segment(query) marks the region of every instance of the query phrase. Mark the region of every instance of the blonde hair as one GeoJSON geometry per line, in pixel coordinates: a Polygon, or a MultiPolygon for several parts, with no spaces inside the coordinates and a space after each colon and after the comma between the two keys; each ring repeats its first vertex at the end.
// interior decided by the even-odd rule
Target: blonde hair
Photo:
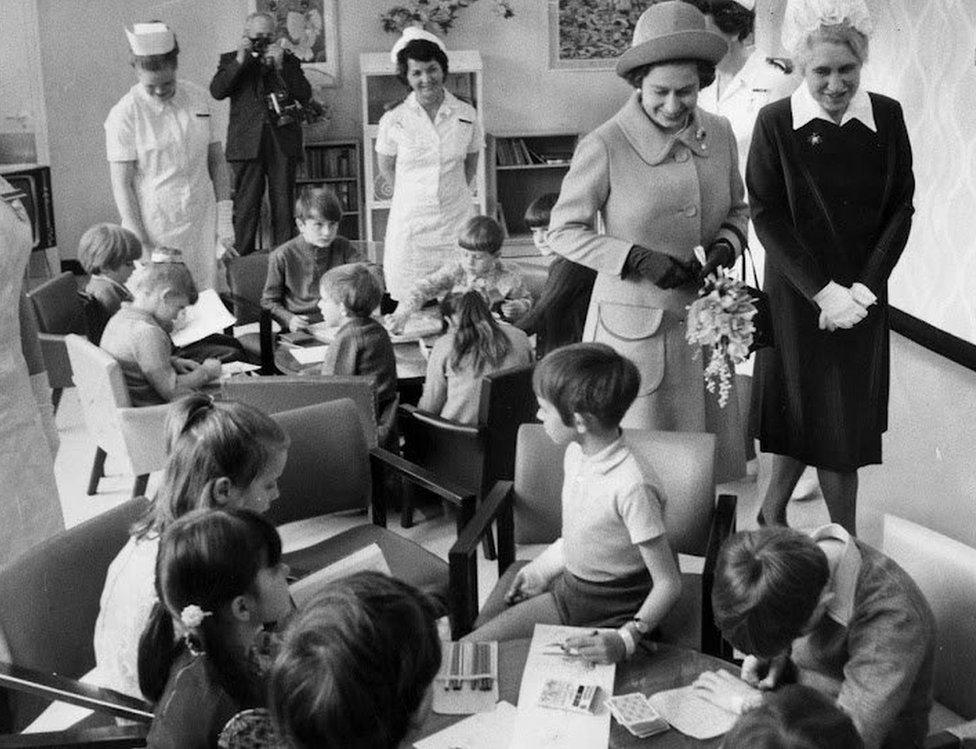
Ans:
{"type": "Polygon", "coordinates": [[[86,230],[79,240],[78,255],[79,261],[87,273],[94,275],[118,269],[125,264],[140,259],[143,250],[141,242],[133,232],[117,224],[107,223],[99,223],[86,230]]]}

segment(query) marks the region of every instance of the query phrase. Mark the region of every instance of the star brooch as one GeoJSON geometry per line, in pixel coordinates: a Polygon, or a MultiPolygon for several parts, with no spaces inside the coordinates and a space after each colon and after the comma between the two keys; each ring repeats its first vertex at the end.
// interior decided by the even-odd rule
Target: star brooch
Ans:
{"type": "Polygon", "coordinates": [[[811,146],[818,146],[822,141],[822,136],[818,133],[813,133],[809,136],[808,141],[811,146]]]}

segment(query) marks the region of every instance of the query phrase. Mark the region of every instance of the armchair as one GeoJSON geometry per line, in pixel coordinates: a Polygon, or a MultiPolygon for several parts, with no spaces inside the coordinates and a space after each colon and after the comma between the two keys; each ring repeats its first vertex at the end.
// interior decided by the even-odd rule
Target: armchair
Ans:
{"type": "Polygon", "coordinates": [[[258,322],[260,331],[256,334],[250,332],[237,338],[248,353],[260,356],[262,374],[270,375],[279,373],[274,363],[273,321],[270,312],[262,307],[260,303],[267,274],[269,253],[258,251],[245,256],[224,259],[224,263],[229,291],[226,295],[231,303],[233,313],[240,325],[258,322]]]}
{"type": "Polygon", "coordinates": [[[135,478],[132,496],[139,496],[145,492],[150,472],[160,469],[165,465],[164,423],[168,405],[132,407],[118,362],[110,355],[79,335],[69,334],[65,340],[88,432],[97,446],[87,493],[94,496],[104,471],[105,460],[109,453],[125,460],[135,478]]]}
{"type": "MultiPolygon", "coordinates": [[[[660,478],[665,498],[664,519],[670,544],[675,553],[705,558],[702,575],[683,574],[683,596],[658,628],[663,639],[691,646],[710,654],[729,658],[732,652],[713,623],[711,590],[717,553],[722,543],[735,529],[736,496],[715,494],[713,434],[625,430],[631,448],[645,456],[660,478]]],[[[561,492],[563,480],[563,448],[551,441],[540,424],[524,424],[519,428],[513,482],[497,482],[449,552],[452,596],[457,600],[464,634],[476,624],[478,594],[475,551],[480,538],[497,522],[499,581],[484,605],[483,612],[499,611],[505,605],[502,598],[517,570],[527,562],[515,562],[516,544],[549,544],[561,534],[561,492]]]]}
{"type": "Polygon", "coordinates": [[[68,271],[46,281],[27,294],[37,322],[42,353],[52,392],[55,411],[59,404],[63,389],[73,386],[71,365],[68,358],[65,343],[65,335],[73,333],[83,336],[87,334],[86,315],[74,276],[68,271]]]}

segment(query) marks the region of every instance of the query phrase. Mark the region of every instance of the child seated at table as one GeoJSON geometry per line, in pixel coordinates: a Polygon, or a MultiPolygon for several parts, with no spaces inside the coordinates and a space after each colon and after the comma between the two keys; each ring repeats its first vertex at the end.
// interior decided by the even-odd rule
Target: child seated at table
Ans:
{"type": "Polygon", "coordinates": [[[184,308],[196,302],[198,295],[194,280],[185,264],[167,259],[161,262],[149,261],[131,277],[133,300],[123,304],[107,323],[100,342],[101,348],[114,357],[120,364],[132,406],[154,405],[168,402],[218,378],[221,373],[221,361],[215,358],[206,358],[202,363],[174,355],[170,332],[177,317],[184,308]]]}
{"type": "Polygon", "coordinates": [[[730,677],[719,682],[710,674],[703,675],[696,686],[704,697],[733,711],[758,701],[759,690],[774,689],[799,671],[800,681],[835,696],[839,707],[850,715],[867,748],[921,746],[927,734],[933,677],[934,623],[929,606],[912,579],[891,559],[849,535],[839,524],[829,524],[808,534],[782,527],[733,534],[719,553],[712,592],[714,618],[726,639],[746,656],[741,672],[742,680],[730,677]]]}
{"type": "Polygon", "coordinates": [[[418,408],[455,422],[472,425],[477,424],[484,376],[504,369],[531,364],[534,359],[530,342],[525,334],[513,326],[496,321],[489,310],[488,303],[479,291],[469,291],[463,294],[451,293],[442,300],[440,308],[449,330],[435,342],[430,352],[422,396],[418,404],[418,408]]]}
{"type": "Polygon", "coordinates": [[[558,193],[547,193],[533,201],[525,211],[524,220],[531,230],[534,244],[542,256],[552,256],[545,284],[538,300],[527,313],[516,322],[516,326],[530,335],[537,335],[536,353],[539,358],[561,346],[581,341],[592,290],[596,277],[596,271],[552,253],[546,238],[552,209],[558,199],[558,193]]]}
{"type": "Polygon", "coordinates": [[[363,572],[328,584],[306,609],[297,615],[289,626],[269,678],[270,707],[278,733],[292,747],[388,747],[411,746],[409,739],[421,727],[430,711],[432,697],[431,686],[441,664],[441,647],[435,624],[436,612],[430,601],[408,584],[375,572],[363,572]]]}
{"type": "Polygon", "coordinates": [[[284,327],[293,332],[306,329],[314,319],[319,301],[319,283],[322,275],[330,269],[340,265],[365,260],[364,254],[347,239],[338,235],[342,212],[341,203],[333,191],[326,187],[305,186],[300,191],[294,205],[298,235],[273,250],[268,258],[268,270],[261,303],[284,327]]]}
{"type": "Polygon", "coordinates": [[[454,259],[419,281],[388,319],[388,325],[393,333],[401,332],[411,314],[417,311],[428,301],[450,292],[462,292],[472,289],[480,291],[488,300],[490,307],[508,321],[516,321],[531,308],[531,298],[518,271],[499,259],[504,235],[497,222],[487,216],[474,216],[466,222],[458,238],[454,259]]]}
{"type": "Polygon", "coordinates": [[[156,567],[156,587],[159,598],[139,644],[139,680],[142,691],[154,705],[154,716],[147,739],[148,747],[216,747],[223,728],[237,712],[266,705],[266,680],[277,646],[277,637],[263,631],[265,626],[284,620],[294,610],[286,579],[289,569],[281,560],[281,540],[272,523],[247,510],[213,509],[194,511],[174,521],[161,537],[156,567]]]}
{"type": "Polygon", "coordinates": [[[775,692],[767,693],[760,704],[743,715],[726,735],[722,744],[722,749],[863,749],[864,745],[850,717],[825,695],[812,688],[795,684],[785,686],[775,692]]]}
{"type": "Polygon", "coordinates": [[[375,379],[377,394],[377,420],[379,445],[389,448],[395,447],[396,434],[395,421],[397,402],[397,375],[394,351],[387,329],[372,317],[382,299],[383,285],[377,272],[365,263],[352,263],[332,268],[321,277],[319,307],[325,324],[329,326],[341,326],[328,347],[321,370],[324,375],[372,375],[375,379]]]}
{"type": "Polygon", "coordinates": [[[85,271],[90,277],[85,290],[93,302],[88,315],[88,338],[97,344],[100,340],[107,322],[121,307],[122,302],[132,302],[132,295],[125,284],[135,268],[134,262],[142,256],[143,246],[134,233],[117,224],[101,223],[91,227],[83,233],[78,245],[78,259],[85,271]]]}
{"type": "Polygon", "coordinates": [[[537,622],[595,628],[592,634],[569,638],[564,645],[590,661],[617,663],[633,654],[641,638],[655,627],[680,597],[681,581],[675,558],[665,533],[660,482],[652,468],[630,449],[619,423],[637,395],[641,376],[633,363],[603,343],[579,343],[560,348],[546,356],[537,367],[532,381],[539,403],[539,417],[548,436],[559,445],[566,444],[562,498],[562,536],[534,560],[516,572],[504,598],[509,607],[498,613],[485,610],[466,640],[487,641],[530,637],[537,622]]]}

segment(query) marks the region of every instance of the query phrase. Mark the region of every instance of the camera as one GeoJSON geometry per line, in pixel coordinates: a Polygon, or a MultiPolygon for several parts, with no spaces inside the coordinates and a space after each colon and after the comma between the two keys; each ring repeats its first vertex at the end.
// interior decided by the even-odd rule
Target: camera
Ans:
{"type": "Polygon", "coordinates": [[[251,45],[250,47],[250,51],[253,56],[258,57],[263,56],[266,52],[273,40],[269,37],[257,37],[255,38],[250,38],[251,45]]]}
{"type": "Polygon", "coordinates": [[[305,116],[305,109],[301,103],[286,93],[280,91],[269,93],[266,98],[267,106],[274,124],[279,127],[302,121],[305,116]]]}

